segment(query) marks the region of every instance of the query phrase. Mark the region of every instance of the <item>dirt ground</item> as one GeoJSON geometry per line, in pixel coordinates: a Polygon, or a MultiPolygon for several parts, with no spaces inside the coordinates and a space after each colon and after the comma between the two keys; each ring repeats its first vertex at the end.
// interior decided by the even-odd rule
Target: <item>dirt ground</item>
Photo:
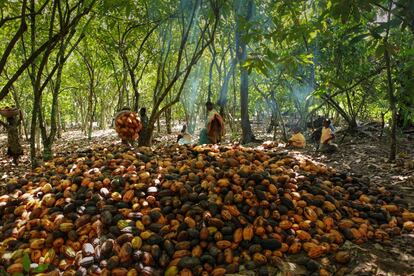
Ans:
{"type": "MultiPolygon", "coordinates": [[[[331,155],[325,155],[309,150],[306,152],[316,160],[329,165],[335,168],[339,171],[345,171],[350,174],[365,177],[369,179],[372,186],[383,186],[390,190],[397,192],[407,204],[410,210],[414,210],[414,137],[406,135],[400,138],[399,145],[399,152],[396,164],[387,162],[389,153],[388,140],[375,137],[349,137],[339,144],[340,147],[338,152],[331,155]]],[[[358,246],[351,243],[343,245],[350,248],[354,255],[353,261],[347,267],[348,271],[343,275],[414,275],[414,234],[405,233],[386,244],[372,243],[368,243],[358,246]]]]}
{"type": "MultiPolygon", "coordinates": [[[[338,152],[328,155],[322,154],[316,151],[314,145],[308,145],[306,149],[298,151],[291,151],[291,154],[300,154],[317,161],[333,167],[342,172],[346,172],[352,175],[368,178],[372,186],[382,186],[397,192],[406,203],[410,210],[414,211],[414,134],[403,135],[399,137],[397,162],[393,163],[387,162],[389,148],[387,139],[379,136],[379,131],[374,130],[361,136],[352,136],[348,135],[344,137],[339,131],[335,142],[340,146],[338,152]]],[[[338,266],[328,257],[321,260],[325,267],[330,267],[335,275],[414,275],[414,233],[404,233],[388,243],[368,243],[361,245],[356,245],[350,242],[346,242],[343,247],[351,252],[352,257],[351,262],[344,267],[338,266]]],[[[97,143],[103,144],[117,142],[118,140],[113,129],[103,131],[95,131],[91,141],[86,140],[80,131],[65,132],[63,137],[55,146],[55,152],[59,155],[64,155],[70,152],[80,151],[97,143]]],[[[13,165],[5,155],[5,135],[0,133],[0,194],[5,193],[7,189],[4,185],[10,177],[16,177],[24,175],[31,167],[27,156],[22,157],[18,166],[13,165]]],[[[300,255],[288,258],[281,263],[277,270],[271,271],[265,275],[302,275],[307,273],[301,264],[300,255]]],[[[173,129],[174,133],[169,136],[162,132],[155,137],[157,143],[169,143],[174,142],[179,129],[179,125],[173,129]]],[[[264,127],[258,125],[254,130],[258,138],[264,141],[271,140],[272,136],[261,131],[264,127]]],[[[247,146],[261,147],[261,142],[247,146]]],[[[28,145],[24,144],[25,153],[28,153],[28,145]]],[[[230,141],[230,134],[227,134],[227,141],[230,141]]],[[[251,275],[251,272],[247,272],[243,275],[251,275]]]]}
{"type": "MultiPolygon", "coordinates": [[[[374,128],[369,132],[355,136],[346,135],[338,133],[335,142],[339,147],[338,152],[331,154],[322,154],[315,149],[315,145],[308,144],[306,149],[292,152],[304,155],[314,160],[328,165],[342,172],[369,179],[370,185],[377,187],[385,187],[389,190],[395,191],[405,202],[410,210],[414,210],[414,135],[402,134],[399,138],[397,159],[395,163],[388,162],[389,150],[389,141],[384,137],[380,137],[380,130],[374,128]]],[[[351,262],[344,267],[334,267],[335,275],[414,275],[414,233],[404,233],[388,243],[367,243],[360,246],[347,241],[342,248],[350,250],[353,257],[351,262]]],[[[291,265],[286,267],[295,267],[296,255],[291,261],[291,265]]],[[[330,259],[322,260],[329,263],[330,259]]]]}

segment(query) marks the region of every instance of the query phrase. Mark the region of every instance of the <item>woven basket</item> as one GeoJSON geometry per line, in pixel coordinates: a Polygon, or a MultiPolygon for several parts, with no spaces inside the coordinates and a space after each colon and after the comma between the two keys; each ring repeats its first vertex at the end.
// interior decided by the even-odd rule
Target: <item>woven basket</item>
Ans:
{"type": "Polygon", "coordinates": [[[1,115],[8,118],[15,116],[19,114],[19,110],[17,109],[11,109],[7,108],[9,109],[0,109],[0,115],[1,115]]]}

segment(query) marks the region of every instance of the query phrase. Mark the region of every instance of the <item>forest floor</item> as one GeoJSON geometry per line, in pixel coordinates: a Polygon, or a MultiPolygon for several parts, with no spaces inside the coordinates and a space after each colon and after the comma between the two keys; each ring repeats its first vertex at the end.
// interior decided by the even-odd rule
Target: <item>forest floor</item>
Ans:
{"type": "MultiPolygon", "coordinates": [[[[338,133],[336,142],[339,146],[339,151],[333,154],[325,155],[316,151],[313,145],[308,145],[306,149],[291,152],[295,154],[299,154],[333,167],[338,171],[345,172],[360,177],[366,177],[373,186],[382,186],[397,192],[406,201],[409,210],[414,211],[414,134],[399,136],[397,163],[387,163],[389,148],[387,138],[379,138],[379,132],[375,127],[361,136],[343,136],[338,133]]],[[[339,267],[334,275],[414,275],[414,233],[409,234],[405,233],[394,238],[389,243],[377,243],[369,242],[361,245],[357,245],[347,241],[343,246],[352,252],[353,260],[344,267],[339,267]]],[[[86,140],[80,131],[67,131],[54,147],[57,155],[63,156],[69,153],[80,151],[97,144],[109,144],[118,141],[115,133],[113,130],[95,131],[91,141],[86,140]]],[[[0,195],[6,191],[4,185],[8,178],[23,176],[30,168],[28,155],[22,157],[19,166],[14,166],[5,156],[5,135],[0,135],[0,195]]],[[[305,273],[295,261],[299,256],[294,256],[286,259],[286,264],[279,268],[283,273],[274,275],[299,275],[305,273]]],[[[178,132],[178,125],[170,136],[163,133],[156,136],[156,143],[174,143],[178,132]]],[[[264,141],[271,140],[271,136],[262,132],[259,124],[254,130],[258,138],[264,141]]],[[[261,143],[257,143],[246,146],[262,148],[261,143]]],[[[24,144],[24,149],[28,154],[28,145],[24,144]]],[[[330,262],[327,258],[321,262],[330,262]]],[[[231,137],[227,137],[228,142],[231,137]]],[[[277,142],[272,143],[277,146],[277,142]]]]}

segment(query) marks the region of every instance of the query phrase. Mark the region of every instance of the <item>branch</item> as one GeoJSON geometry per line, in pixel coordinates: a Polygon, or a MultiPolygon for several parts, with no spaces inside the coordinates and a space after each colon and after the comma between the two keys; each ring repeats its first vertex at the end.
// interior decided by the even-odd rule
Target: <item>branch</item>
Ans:
{"type": "Polygon", "coordinates": [[[23,21],[24,17],[26,17],[35,16],[41,14],[43,10],[46,7],[47,3],[51,0],[47,0],[41,7],[37,12],[27,14],[23,15],[24,14],[18,16],[2,18],[0,21],[0,29],[6,22],[14,20],[19,19],[21,18],[23,21]]]}
{"type": "Polygon", "coordinates": [[[331,95],[325,94],[321,96],[324,97],[325,97],[324,102],[320,104],[320,105],[311,111],[309,113],[307,117],[308,117],[311,115],[323,106],[327,102],[332,98],[337,96],[350,90],[351,90],[363,82],[381,73],[387,67],[381,67],[379,68],[370,74],[362,78],[352,85],[346,88],[343,88],[336,92],[331,95]]]}
{"type": "Polygon", "coordinates": [[[8,44],[4,52],[0,61],[0,74],[1,74],[5,66],[7,60],[10,54],[15,45],[20,38],[27,29],[27,25],[25,19],[25,14],[26,10],[27,0],[24,0],[23,4],[22,5],[22,18],[21,23],[19,28],[11,40],[8,44]]]}
{"type": "Polygon", "coordinates": [[[65,36],[66,36],[70,29],[71,28],[77,25],[77,24],[82,17],[88,13],[96,1],[97,0],[93,0],[90,5],[86,8],[71,21],[66,27],[62,29],[50,39],[45,42],[35,51],[31,55],[19,68],[3,87],[0,92],[0,100],[3,100],[8,94],[12,84],[15,82],[26,69],[28,67],[32,64],[41,53],[47,49],[53,49],[60,40],[65,36]]]}
{"type": "Polygon", "coordinates": [[[156,24],[146,35],[142,41],[138,50],[138,53],[136,61],[132,67],[132,68],[134,71],[137,67],[142,53],[142,49],[144,45],[151,35],[156,29],[160,24],[161,23],[157,24],[156,24]]]}
{"type": "MultiPolygon", "coordinates": [[[[59,62],[57,62],[56,63],[52,69],[52,70],[48,75],[46,79],[43,83],[39,90],[39,91],[43,91],[46,86],[51,79],[58,68],[59,66],[59,62]]],[[[61,61],[60,61],[61,63],[65,63],[66,61],[82,39],[84,38],[84,34],[82,35],[81,35],[69,51],[66,56],[65,55],[61,61]]]]}
{"type": "MultiPolygon", "coordinates": [[[[371,3],[375,6],[376,6],[389,13],[391,13],[395,16],[397,17],[404,22],[409,26],[412,24],[409,22],[403,17],[397,13],[393,12],[392,9],[390,9],[381,5],[382,4],[377,3],[373,2],[375,3],[371,3]]],[[[400,5],[400,7],[404,9],[405,8],[407,8],[400,5]]],[[[395,3],[393,2],[393,4],[397,4],[395,3]]]]}

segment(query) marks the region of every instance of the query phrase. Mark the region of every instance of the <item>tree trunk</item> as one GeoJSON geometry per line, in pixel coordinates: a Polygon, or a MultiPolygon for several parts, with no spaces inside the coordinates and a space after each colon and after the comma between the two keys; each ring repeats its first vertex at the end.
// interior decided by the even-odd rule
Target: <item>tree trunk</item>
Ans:
{"type": "Polygon", "coordinates": [[[208,90],[208,100],[210,103],[212,96],[212,92],[213,74],[213,67],[215,62],[216,56],[216,52],[214,48],[214,40],[212,43],[212,59],[209,68],[209,73],[208,90]]]}
{"type": "Polygon", "coordinates": [[[395,161],[396,157],[397,145],[397,136],[396,132],[397,116],[396,99],[394,93],[393,83],[392,78],[391,71],[390,56],[388,51],[386,47],[385,52],[385,58],[387,69],[387,74],[388,96],[390,108],[392,114],[391,125],[391,137],[390,150],[389,161],[395,161]]]}
{"type": "MultiPolygon", "coordinates": [[[[193,6],[191,15],[187,21],[183,20],[184,24],[179,47],[177,51],[176,58],[172,61],[169,54],[171,46],[171,40],[168,41],[168,48],[164,51],[166,55],[162,57],[158,67],[157,78],[154,89],[154,97],[153,106],[149,121],[149,141],[151,140],[155,122],[159,120],[160,115],[168,108],[179,102],[184,86],[193,68],[201,57],[205,49],[211,42],[218,24],[218,20],[220,16],[218,8],[213,5],[214,19],[201,20],[196,16],[200,7],[201,1],[196,1],[193,6]],[[188,55],[187,49],[192,28],[198,28],[198,38],[191,44],[194,50],[188,55]],[[164,104],[161,109],[161,105],[169,94],[170,96],[178,82],[180,82],[172,101],[164,104]],[[166,77],[166,67],[172,68],[170,72],[166,77]],[[200,24],[196,24],[195,19],[198,22],[204,22],[204,26],[200,28],[200,24]],[[210,25],[213,29],[207,32],[210,25]],[[209,36],[205,37],[208,32],[209,36]],[[172,65],[167,65],[172,62],[172,65]]],[[[209,4],[214,4],[211,0],[209,4]]]]}
{"type": "MultiPolygon", "coordinates": [[[[36,60],[43,52],[53,50],[53,49],[61,39],[62,39],[69,33],[72,28],[76,27],[82,17],[89,13],[93,6],[96,0],[92,0],[87,3],[89,4],[83,5],[82,9],[77,9],[75,10],[81,11],[74,16],[70,17],[70,13],[68,17],[72,20],[67,20],[64,26],[62,26],[57,33],[53,34],[54,18],[56,7],[56,2],[54,2],[53,7],[50,18],[51,18],[51,27],[49,33],[49,37],[39,48],[35,49],[35,45],[33,38],[31,43],[32,49],[30,56],[24,60],[25,61],[17,70],[2,88],[0,91],[0,100],[4,99],[9,92],[11,87],[29,66],[33,66],[31,67],[34,68],[36,60]]],[[[31,25],[32,33],[33,35],[35,32],[34,24],[36,15],[35,12],[35,1],[30,1],[30,11],[32,12],[31,19],[31,25]]],[[[71,8],[69,12],[73,12],[75,8],[71,8]]],[[[24,7],[27,1],[23,1],[23,5],[24,7]]],[[[44,5],[39,12],[45,7],[44,5]]],[[[67,16],[65,13],[65,17],[67,16]]],[[[24,15],[22,18],[24,19],[24,15]]],[[[32,39],[34,36],[32,35],[32,39]]]]}
{"type": "Polygon", "coordinates": [[[23,113],[22,111],[23,109],[20,103],[19,96],[18,98],[17,92],[13,84],[12,86],[12,95],[17,109],[19,109],[21,113],[20,114],[20,118],[21,122],[19,125],[19,132],[21,137],[24,132],[24,134],[25,140],[28,141],[29,139],[27,125],[26,120],[24,115],[23,117],[23,113]]]}
{"type": "Polygon", "coordinates": [[[13,158],[13,161],[17,166],[19,157],[23,154],[23,150],[21,144],[20,145],[19,132],[19,125],[21,121],[20,119],[21,119],[20,115],[19,115],[8,118],[7,119],[7,123],[2,123],[4,122],[0,121],[0,125],[2,125],[6,128],[7,132],[7,144],[8,148],[7,151],[7,155],[13,158]]]}
{"type": "Polygon", "coordinates": [[[38,162],[36,154],[36,143],[38,139],[36,139],[38,133],[37,132],[37,126],[38,110],[40,110],[40,98],[38,94],[37,96],[37,92],[34,97],[33,104],[32,117],[31,121],[30,136],[29,142],[30,146],[30,156],[32,167],[32,168],[36,168],[38,166],[38,162]]]}
{"type": "Polygon", "coordinates": [[[226,106],[227,102],[228,88],[229,82],[231,77],[234,76],[234,68],[237,62],[237,60],[235,57],[231,62],[231,63],[228,73],[227,71],[220,91],[218,103],[220,107],[220,108],[224,108],[226,106]]]}
{"type": "MultiPolygon", "coordinates": [[[[391,137],[390,150],[389,161],[395,161],[396,157],[397,145],[397,135],[396,131],[397,117],[396,97],[394,93],[394,89],[393,84],[391,68],[391,59],[390,54],[388,48],[388,40],[390,29],[390,27],[388,27],[384,41],[384,45],[385,47],[384,56],[386,64],[387,80],[387,84],[388,96],[390,108],[392,114],[391,127],[391,137]]],[[[388,20],[386,21],[390,22],[391,16],[392,1],[390,0],[389,3],[388,20]]]]}
{"type": "MultiPolygon", "coordinates": [[[[93,89],[91,86],[88,97],[88,101],[87,122],[88,126],[87,130],[88,140],[91,140],[92,138],[93,120],[93,89]]],[[[92,83],[91,85],[93,85],[92,83]]]]}
{"type": "Polygon", "coordinates": [[[381,112],[381,131],[379,137],[382,138],[384,130],[385,124],[385,118],[386,112],[381,112]]]}
{"type": "Polygon", "coordinates": [[[57,137],[58,139],[62,138],[62,132],[63,126],[61,112],[60,107],[58,102],[56,107],[57,109],[57,137]]]}
{"type": "Polygon", "coordinates": [[[9,42],[2,55],[0,59],[0,75],[4,69],[6,65],[6,62],[17,42],[23,35],[24,33],[27,29],[26,18],[26,14],[27,0],[24,0],[22,4],[21,19],[21,23],[18,30],[16,32],[13,37],[9,42]]]}
{"type": "Polygon", "coordinates": [[[279,120],[282,128],[282,136],[284,141],[288,141],[287,136],[285,125],[282,114],[281,113],[280,107],[278,106],[277,105],[276,109],[278,113],[279,120]]]}
{"type": "Polygon", "coordinates": [[[137,113],[138,113],[139,109],[138,111],[139,107],[139,101],[140,95],[136,87],[134,90],[134,104],[133,111],[137,113]]]}
{"type": "Polygon", "coordinates": [[[51,123],[49,135],[47,135],[46,125],[44,121],[42,112],[41,111],[38,113],[39,117],[39,124],[41,131],[42,140],[43,148],[43,159],[46,160],[51,160],[53,157],[53,153],[52,149],[53,143],[54,142],[57,130],[57,126],[58,98],[58,90],[54,90],[53,93],[52,105],[50,119],[51,117],[51,123]]]}
{"type": "MultiPolygon", "coordinates": [[[[126,96],[126,106],[130,107],[129,106],[129,97],[127,89],[128,78],[128,74],[126,62],[123,59],[123,77],[122,84],[123,96],[126,96]]],[[[124,98],[122,102],[125,100],[124,98]]],[[[122,105],[121,109],[123,107],[122,105]]]]}
{"type": "Polygon", "coordinates": [[[117,111],[120,111],[124,106],[124,91],[122,87],[119,89],[118,100],[117,107],[117,111]]]}
{"type": "MultiPolygon", "coordinates": [[[[247,58],[247,54],[246,43],[242,37],[248,30],[241,30],[240,22],[237,22],[236,31],[236,47],[240,70],[240,101],[241,119],[242,135],[241,139],[241,143],[244,144],[254,141],[255,139],[254,135],[252,131],[250,122],[249,118],[248,105],[248,72],[243,66],[247,58]]],[[[249,21],[252,15],[253,9],[253,1],[249,0],[247,4],[247,13],[244,17],[247,22],[249,21]]]]}
{"type": "Polygon", "coordinates": [[[167,133],[170,134],[172,133],[172,129],[171,122],[172,112],[171,108],[167,108],[165,111],[165,115],[166,125],[167,133]]]}
{"type": "Polygon", "coordinates": [[[61,80],[64,62],[64,56],[65,48],[62,44],[59,54],[58,60],[58,66],[55,84],[53,88],[53,92],[52,105],[50,117],[50,131],[48,136],[47,134],[46,127],[44,124],[42,117],[43,117],[41,111],[39,114],[39,123],[41,130],[43,146],[43,160],[49,160],[53,158],[52,146],[55,140],[56,134],[58,131],[58,119],[57,117],[59,113],[58,100],[61,83],[61,80]]]}
{"type": "Polygon", "coordinates": [[[357,125],[356,118],[354,117],[352,117],[350,122],[349,123],[348,127],[351,132],[356,130],[358,127],[358,123],[357,125]]]}
{"type": "Polygon", "coordinates": [[[152,143],[152,138],[154,130],[155,122],[149,121],[148,126],[145,133],[143,133],[143,136],[140,142],[139,146],[150,146],[152,143]]]}

